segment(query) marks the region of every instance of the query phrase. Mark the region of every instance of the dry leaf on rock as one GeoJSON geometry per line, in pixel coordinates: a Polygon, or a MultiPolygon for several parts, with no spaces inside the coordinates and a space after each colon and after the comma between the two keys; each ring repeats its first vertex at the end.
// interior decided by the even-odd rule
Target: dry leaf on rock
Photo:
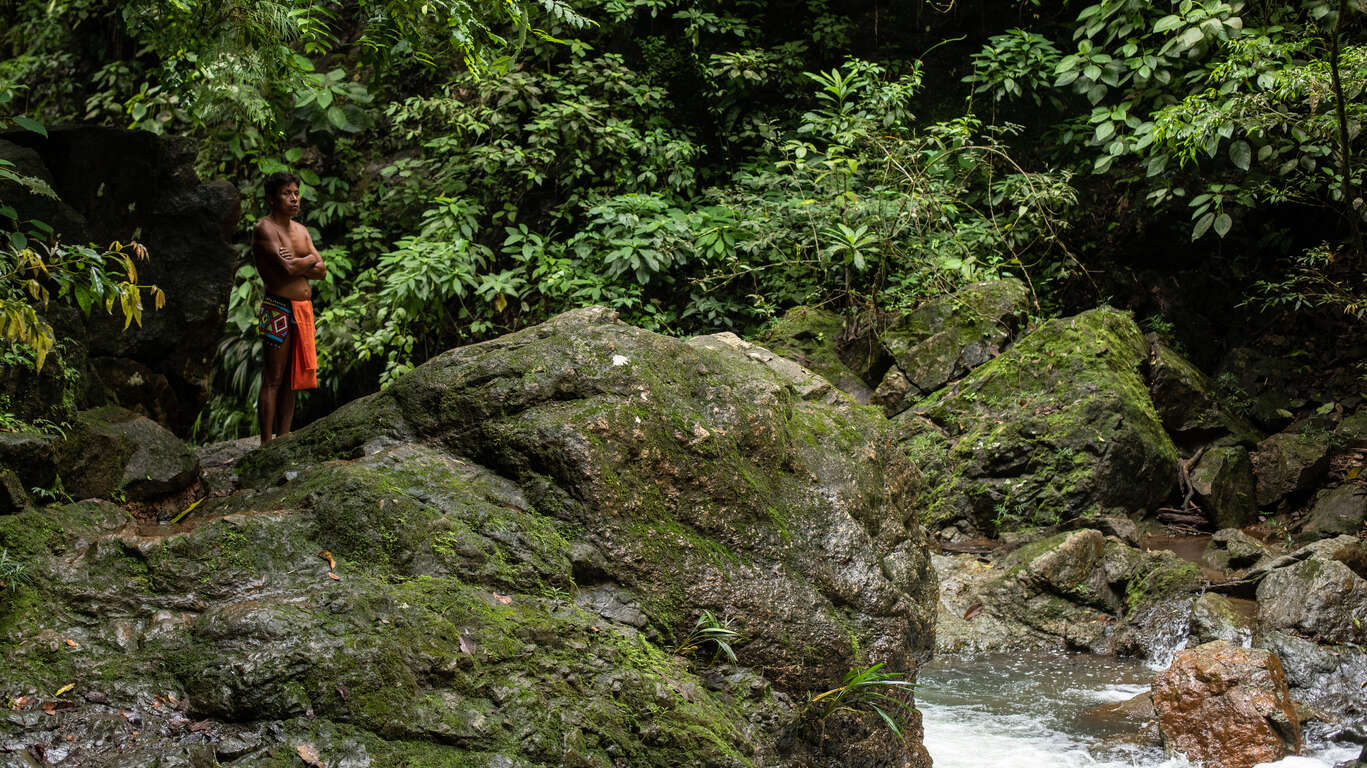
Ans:
{"type": "Polygon", "coordinates": [[[512,602],[512,597],[495,592],[494,591],[493,595],[496,600],[502,604],[506,605],[510,605],[512,602]]]}
{"type": "Polygon", "coordinates": [[[336,562],[331,552],[327,550],[324,550],[319,553],[319,556],[327,561],[331,570],[336,570],[336,562]]]}
{"type": "Polygon", "coordinates": [[[297,746],[296,750],[299,756],[304,763],[315,768],[325,768],[324,764],[321,760],[318,750],[312,745],[306,744],[297,746]]]}

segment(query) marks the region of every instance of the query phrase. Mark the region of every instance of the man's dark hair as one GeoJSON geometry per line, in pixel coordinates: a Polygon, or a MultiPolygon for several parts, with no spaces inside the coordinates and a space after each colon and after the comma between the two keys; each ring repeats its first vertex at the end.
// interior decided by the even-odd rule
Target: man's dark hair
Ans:
{"type": "Polygon", "coordinates": [[[280,171],[271,174],[266,178],[264,184],[267,202],[282,188],[292,183],[298,186],[301,182],[300,177],[290,172],[284,171],[280,171]]]}

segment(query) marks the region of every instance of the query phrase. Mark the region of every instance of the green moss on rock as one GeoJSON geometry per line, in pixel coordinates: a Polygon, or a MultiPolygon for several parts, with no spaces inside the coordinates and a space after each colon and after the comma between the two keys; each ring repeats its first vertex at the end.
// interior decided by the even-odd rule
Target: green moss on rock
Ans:
{"type": "MultiPolygon", "coordinates": [[[[947,438],[949,451],[922,464],[930,487],[937,489],[924,519],[966,519],[985,531],[1051,524],[1106,512],[1114,507],[1153,508],[1164,502],[1176,485],[1178,454],[1155,411],[1140,371],[1148,355],[1145,341],[1129,315],[1104,307],[1073,317],[1049,321],[1016,342],[1010,350],[918,404],[914,410],[929,419],[947,438]]],[[[913,453],[921,450],[925,428],[912,413],[894,419],[913,453]]]]}

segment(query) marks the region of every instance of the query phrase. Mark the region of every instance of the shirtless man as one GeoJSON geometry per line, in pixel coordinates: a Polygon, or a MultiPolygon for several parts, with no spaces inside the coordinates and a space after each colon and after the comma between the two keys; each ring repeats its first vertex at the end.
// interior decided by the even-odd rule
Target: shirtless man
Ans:
{"type": "Polygon", "coordinates": [[[327,270],[305,226],[292,220],[300,208],[299,178],[291,173],[279,172],[269,175],[264,184],[270,213],[254,226],[252,250],[256,267],[264,283],[266,294],[259,317],[265,357],[258,402],[261,445],[289,432],[295,405],[295,390],[317,387],[310,280],[322,278],[327,270]]]}

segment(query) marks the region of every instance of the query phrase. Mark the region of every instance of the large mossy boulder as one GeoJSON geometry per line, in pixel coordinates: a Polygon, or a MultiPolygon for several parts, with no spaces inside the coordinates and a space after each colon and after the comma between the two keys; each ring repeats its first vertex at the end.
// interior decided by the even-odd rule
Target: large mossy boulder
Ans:
{"type": "Polygon", "coordinates": [[[922,511],[927,523],[963,520],[986,532],[1028,524],[1049,524],[1121,509],[1129,511],[1151,510],[1163,504],[1174,491],[1178,474],[1178,455],[1151,402],[1141,373],[1149,348],[1129,315],[1103,307],[1073,317],[1048,321],[1017,341],[1008,351],[894,419],[906,451],[928,476],[922,511]]]}
{"type": "Polygon", "coordinates": [[[845,316],[830,311],[812,307],[800,306],[789,310],[780,318],[767,327],[757,340],[763,347],[794,360],[810,370],[824,377],[838,388],[848,393],[858,401],[867,403],[872,396],[872,389],[838,354],[837,347],[846,323],[845,316]]]}
{"type": "Polygon", "coordinates": [[[15,610],[0,615],[8,697],[75,684],[98,695],[62,713],[74,730],[92,728],[109,709],[171,695],[182,722],[144,724],[147,739],[177,756],[191,722],[223,765],[290,759],[301,744],[348,765],[928,766],[915,713],[904,715],[905,743],[890,735],[873,713],[838,712],[822,720],[804,704],[812,693],[837,687],[847,671],[875,664],[912,675],[932,649],[936,582],[913,510],[918,477],[876,412],[857,405],[800,367],[729,336],[683,342],[622,325],[605,309],[572,312],[517,334],[442,354],[388,388],[247,456],[240,465],[243,491],[203,502],[184,529],[133,528],[117,509],[90,504],[0,518],[0,542],[34,563],[15,610]],[[704,611],[735,628],[736,664],[690,635],[704,611]]]}
{"type": "Polygon", "coordinates": [[[145,500],[184,490],[198,479],[199,465],[197,458],[187,445],[165,428],[145,417],[115,405],[80,412],[69,434],[65,436],[58,458],[58,466],[66,492],[75,498],[108,498],[121,493],[132,500],[145,500]]]}
{"type": "Polygon", "coordinates": [[[881,403],[891,416],[903,410],[912,402],[931,393],[998,355],[1024,326],[1029,306],[1029,291],[1020,280],[1011,279],[972,284],[952,294],[927,302],[913,311],[894,316],[879,333],[879,340],[891,358],[893,367],[879,389],[881,403]]]}
{"type": "Polygon", "coordinates": [[[1226,406],[1212,381],[1192,363],[1151,334],[1148,338],[1151,350],[1148,371],[1148,378],[1151,396],[1165,428],[1175,439],[1194,442],[1216,439],[1223,439],[1248,446],[1256,445],[1261,436],[1250,422],[1226,406]]]}
{"type": "Polygon", "coordinates": [[[1238,528],[1251,523],[1256,519],[1255,477],[1247,449],[1241,446],[1213,447],[1202,455],[1190,473],[1190,483],[1208,519],[1217,529],[1238,528]]]}

